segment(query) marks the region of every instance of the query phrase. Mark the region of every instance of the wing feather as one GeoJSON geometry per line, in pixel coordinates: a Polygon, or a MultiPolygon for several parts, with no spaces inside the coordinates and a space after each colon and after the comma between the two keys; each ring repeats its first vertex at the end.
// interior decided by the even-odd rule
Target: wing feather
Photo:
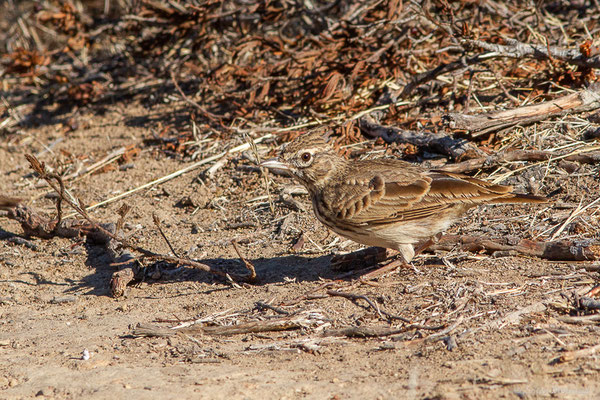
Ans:
{"type": "Polygon", "coordinates": [[[379,224],[428,218],[444,211],[458,206],[463,209],[485,202],[497,199],[502,203],[513,197],[511,186],[495,185],[478,179],[456,174],[436,171],[408,174],[394,173],[388,169],[384,171],[372,171],[370,179],[350,179],[342,183],[324,190],[321,200],[323,206],[344,223],[357,225],[366,223],[379,224]]]}

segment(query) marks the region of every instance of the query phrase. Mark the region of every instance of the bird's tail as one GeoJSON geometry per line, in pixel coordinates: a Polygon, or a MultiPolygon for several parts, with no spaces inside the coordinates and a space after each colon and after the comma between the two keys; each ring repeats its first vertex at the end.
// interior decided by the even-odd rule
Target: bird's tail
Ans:
{"type": "Polygon", "coordinates": [[[505,197],[501,197],[494,199],[493,203],[504,204],[527,203],[535,203],[540,204],[545,203],[549,203],[550,201],[549,199],[539,196],[530,195],[526,194],[519,194],[511,193],[505,197]]]}

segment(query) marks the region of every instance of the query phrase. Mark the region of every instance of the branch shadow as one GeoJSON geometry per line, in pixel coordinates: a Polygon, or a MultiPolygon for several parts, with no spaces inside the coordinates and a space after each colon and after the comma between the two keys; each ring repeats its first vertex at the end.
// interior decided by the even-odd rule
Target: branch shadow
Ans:
{"type": "MultiPolygon", "coordinates": [[[[335,278],[339,273],[330,269],[330,256],[326,255],[311,257],[292,255],[277,257],[248,260],[256,267],[257,280],[253,285],[260,286],[276,283],[283,283],[289,280],[297,282],[312,282],[335,278]]],[[[76,282],[65,292],[78,292],[82,291],[86,294],[100,296],[110,296],[110,281],[113,274],[119,269],[111,264],[112,260],[102,246],[86,243],[87,258],[85,264],[89,268],[91,273],[82,278],[80,282],[76,282]]],[[[159,261],[147,267],[143,277],[146,284],[165,284],[179,282],[192,282],[212,284],[220,282],[226,283],[225,279],[198,269],[187,267],[175,266],[159,261]],[[153,279],[148,276],[157,268],[161,271],[159,279],[153,279]]],[[[239,258],[212,258],[197,260],[211,267],[231,274],[244,275],[248,272],[239,258]]],[[[229,289],[224,286],[223,290],[229,289]]]]}

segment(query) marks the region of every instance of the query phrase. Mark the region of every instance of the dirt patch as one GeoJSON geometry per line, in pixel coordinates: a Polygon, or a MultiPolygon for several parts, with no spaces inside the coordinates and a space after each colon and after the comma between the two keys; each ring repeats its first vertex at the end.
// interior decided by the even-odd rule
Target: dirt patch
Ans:
{"type": "Polygon", "coordinates": [[[0,397],[8,399],[47,398],[107,398],[450,399],[545,398],[584,399],[600,397],[597,304],[599,218],[598,88],[593,85],[598,64],[598,19],[583,2],[537,2],[537,8],[519,1],[473,2],[283,2],[73,1],[12,2],[0,18],[0,172],[0,397]],[[278,146],[314,127],[330,131],[333,145],[350,159],[392,157],[513,185],[518,192],[549,197],[551,204],[487,206],[472,210],[447,233],[503,241],[505,248],[465,250],[457,245],[419,255],[410,267],[399,268],[372,280],[331,268],[331,254],[361,249],[329,231],[315,219],[305,190],[284,176],[263,174],[256,161],[274,155],[278,146]],[[130,242],[160,254],[172,253],[153,222],[155,214],[175,252],[236,276],[247,271],[232,244],[235,240],[241,255],[255,266],[258,280],[250,284],[162,260],[148,259],[120,298],[111,297],[110,280],[118,268],[104,248],[81,237],[43,239],[25,236],[21,225],[8,217],[12,198],[54,219],[57,195],[32,170],[24,155],[33,154],[50,170],[62,176],[70,194],[87,206],[109,201],[88,211],[95,221],[116,223],[123,203],[132,207],[121,229],[130,242]],[[526,257],[517,247],[525,239],[533,243],[568,239],[573,257],[526,257]],[[272,323],[292,330],[252,330],[224,336],[215,331],[272,323]],[[203,161],[210,160],[159,184],[147,184],[203,161]],[[581,248],[590,249],[588,261],[564,261],[581,258],[581,248]],[[233,152],[253,140],[260,142],[256,147],[233,152]],[[511,117],[503,120],[497,110],[505,110],[511,117]]]}
{"type": "MultiPolygon", "coordinates": [[[[424,256],[415,261],[415,269],[401,269],[377,281],[375,285],[339,289],[370,297],[389,314],[402,316],[417,324],[450,326],[460,320],[456,328],[439,340],[422,340],[437,332],[414,328],[389,337],[373,338],[323,337],[323,330],[350,326],[400,327],[383,319],[364,301],[325,296],[301,299],[307,294],[324,295],[323,285],[340,274],[330,269],[329,254],[344,242],[326,231],[313,217],[306,194],[294,197],[307,211],[293,210],[278,202],[273,216],[265,199],[260,173],[243,168],[243,155],[234,156],[209,180],[200,169],[122,200],[134,206],[126,228],[136,242],[161,251],[169,251],[152,224],[151,214],[158,213],[171,242],[182,252],[235,272],[244,270],[229,241],[237,238],[241,252],[256,265],[259,284],[234,286],[192,269],[162,265],[147,273],[145,281],[128,288],[125,298],[110,299],[108,284],[115,267],[107,264],[100,248],[76,240],[27,238],[26,245],[11,241],[22,232],[18,224],[2,219],[2,244],[0,352],[3,398],[25,398],[41,395],[48,398],[98,397],[201,398],[251,397],[288,398],[459,398],[538,397],[591,398],[599,393],[597,361],[592,357],[554,365],[551,361],[567,351],[596,345],[597,327],[564,324],[556,319],[564,314],[550,305],[561,300],[560,293],[583,289],[594,282],[595,276],[584,270],[586,263],[557,263],[519,257],[493,257],[463,253],[424,256]],[[257,301],[282,306],[289,313],[317,309],[328,321],[324,328],[228,336],[178,335],[165,338],[135,338],[130,335],[135,324],[164,320],[176,322],[221,315],[223,325],[248,317],[273,318],[277,313],[257,306],[257,301]],[[175,206],[186,196],[206,196],[199,208],[175,206]],[[539,303],[540,308],[504,323],[502,317],[539,303]],[[290,249],[302,232],[306,243],[296,255],[290,249]],[[309,339],[317,342],[313,350],[301,344],[309,339]],[[91,357],[81,359],[85,348],[91,357]]],[[[68,186],[79,197],[90,204],[181,168],[182,163],[145,150],[130,168],[88,176],[68,186]]],[[[117,147],[149,135],[149,129],[124,127],[115,112],[101,118],[89,116],[90,128],[68,138],[41,159],[51,160],[62,150],[97,158],[117,147]]],[[[32,206],[54,212],[51,199],[33,199],[42,189],[36,189],[23,154],[38,152],[57,135],[51,127],[24,132],[37,142],[0,151],[1,165],[11,165],[0,185],[3,193],[28,198],[32,206]]],[[[481,229],[501,222],[509,232],[521,232],[518,207],[504,206],[476,210],[461,223],[461,233],[481,233],[481,229]]],[[[119,202],[91,212],[97,220],[114,221],[119,202]]],[[[293,183],[285,177],[275,177],[274,194],[293,183]]],[[[346,242],[345,250],[358,248],[346,242]]]]}

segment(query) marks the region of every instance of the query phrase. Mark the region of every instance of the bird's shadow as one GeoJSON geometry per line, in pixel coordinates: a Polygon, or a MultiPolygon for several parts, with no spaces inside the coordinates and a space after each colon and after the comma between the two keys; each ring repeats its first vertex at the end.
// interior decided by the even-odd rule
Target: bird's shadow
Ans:
{"type": "MultiPolygon", "coordinates": [[[[256,281],[252,283],[258,286],[292,281],[299,282],[311,282],[339,277],[339,273],[330,268],[330,255],[324,255],[312,257],[308,255],[284,255],[274,257],[249,259],[255,268],[257,276],[256,281]]],[[[90,271],[80,280],[67,278],[62,284],[49,281],[33,271],[24,274],[33,276],[34,280],[33,285],[45,285],[68,286],[63,292],[68,293],[84,293],[89,295],[104,296],[110,295],[110,282],[112,275],[119,269],[112,264],[112,260],[103,246],[86,242],[81,244],[86,255],[85,267],[90,271]]],[[[166,284],[176,282],[192,282],[207,283],[226,282],[223,278],[192,267],[181,267],[161,262],[147,266],[148,271],[144,275],[144,281],[149,284],[166,284]],[[158,280],[152,278],[153,269],[160,272],[158,280]]],[[[249,273],[241,259],[237,258],[209,258],[195,260],[207,265],[212,268],[234,275],[242,276],[249,273]]],[[[0,227],[0,241],[8,242],[11,238],[22,237],[28,240],[32,239],[5,230],[0,227]]]]}
{"type": "MultiPolygon", "coordinates": [[[[252,259],[248,260],[255,267],[257,278],[253,284],[258,286],[292,281],[299,282],[313,282],[322,279],[329,279],[336,278],[340,274],[330,268],[330,255],[324,255],[314,257],[299,255],[285,255],[277,257],[252,259]]],[[[78,283],[73,285],[67,292],[83,292],[90,295],[105,296],[110,294],[109,283],[112,275],[117,269],[111,263],[111,259],[101,246],[86,244],[87,255],[86,264],[91,273],[87,275],[78,283]]],[[[190,282],[207,283],[226,282],[223,278],[192,267],[181,267],[161,262],[146,266],[143,280],[147,284],[167,284],[177,282],[190,282]],[[158,279],[152,278],[154,272],[159,271],[158,279]]],[[[209,258],[195,260],[207,265],[212,268],[237,276],[249,274],[243,263],[239,258],[209,258]]]]}

